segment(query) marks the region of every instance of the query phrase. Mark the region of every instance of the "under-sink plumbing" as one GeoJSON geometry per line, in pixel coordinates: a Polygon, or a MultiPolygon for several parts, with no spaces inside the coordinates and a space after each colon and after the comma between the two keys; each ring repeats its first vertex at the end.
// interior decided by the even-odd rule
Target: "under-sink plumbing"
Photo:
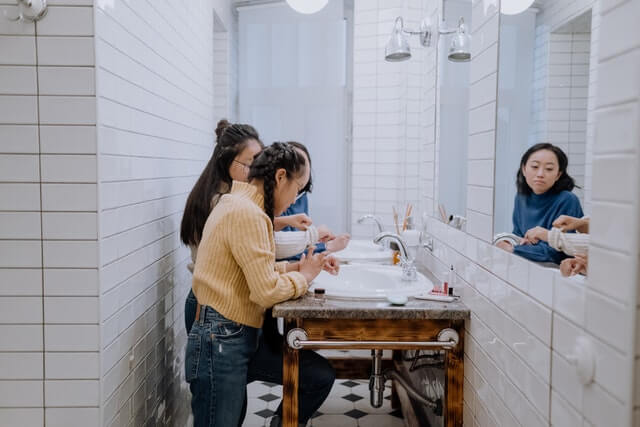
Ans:
{"type": "Polygon", "coordinates": [[[369,380],[370,398],[371,407],[380,408],[383,404],[383,397],[385,385],[385,380],[384,375],[382,372],[382,358],[383,350],[371,350],[372,360],[372,373],[369,380]]]}

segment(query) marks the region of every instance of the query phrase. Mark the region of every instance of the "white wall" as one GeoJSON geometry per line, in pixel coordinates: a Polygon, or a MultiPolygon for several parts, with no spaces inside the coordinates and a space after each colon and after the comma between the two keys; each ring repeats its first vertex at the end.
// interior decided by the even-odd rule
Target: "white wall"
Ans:
{"type": "Polygon", "coordinates": [[[438,16],[433,14],[433,7],[428,8],[426,1],[393,0],[377,3],[366,0],[356,0],[354,6],[354,53],[353,76],[354,91],[353,104],[353,129],[351,223],[353,236],[361,238],[372,238],[375,229],[369,224],[359,225],[356,221],[362,215],[372,213],[382,217],[388,229],[393,229],[392,208],[394,204],[402,216],[407,203],[413,203],[414,218],[419,218],[419,212],[433,211],[434,184],[435,64],[435,49],[419,46],[416,36],[409,38],[413,57],[406,62],[392,63],[384,61],[384,50],[397,16],[403,16],[406,28],[417,28],[422,17],[431,15],[436,23],[438,16]]]}
{"type": "Polygon", "coordinates": [[[183,425],[189,412],[189,393],[183,378],[183,364],[185,338],[183,318],[184,297],[190,285],[190,278],[186,270],[187,251],[179,243],[179,227],[185,199],[210,156],[214,140],[213,101],[213,11],[209,2],[153,2],[99,1],[96,8],[96,54],[98,103],[100,284],[100,329],[102,426],[140,425],[154,419],[160,425],[183,425]]]}
{"type": "MultiPolygon", "coordinates": [[[[78,418],[87,418],[87,425],[97,425],[99,401],[98,314],[95,102],[92,1],[57,1],[51,2],[46,20],[36,23],[11,23],[0,17],[0,426],[43,426],[46,418],[48,425],[68,425],[78,418]]],[[[15,16],[15,2],[0,1],[0,11],[15,16]]]]}

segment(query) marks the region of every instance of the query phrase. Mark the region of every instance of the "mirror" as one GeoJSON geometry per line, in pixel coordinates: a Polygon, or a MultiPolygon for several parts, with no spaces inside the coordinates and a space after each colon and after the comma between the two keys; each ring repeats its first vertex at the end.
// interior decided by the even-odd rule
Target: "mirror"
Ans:
{"type": "MultiPolygon", "coordinates": [[[[469,110],[470,62],[455,62],[448,59],[452,39],[458,35],[454,34],[441,34],[438,40],[437,57],[436,145],[437,167],[436,174],[437,180],[436,209],[435,216],[458,228],[464,228],[467,200],[467,158],[469,110]]],[[[471,15],[472,3],[468,0],[448,0],[444,12],[444,20],[440,28],[456,28],[462,17],[467,28],[471,28],[471,15]]]]}
{"type": "Polygon", "coordinates": [[[514,231],[512,220],[516,190],[515,182],[522,155],[534,144],[548,142],[561,148],[568,157],[568,174],[575,179],[576,187],[572,192],[578,197],[584,211],[589,201],[585,188],[589,189],[587,165],[587,127],[591,41],[591,10],[553,27],[548,24],[549,17],[543,13],[545,7],[552,7],[549,2],[543,2],[540,8],[530,8],[518,15],[501,15],[500,20],[495,185],[494,224],[494,234],[514,231]]]}

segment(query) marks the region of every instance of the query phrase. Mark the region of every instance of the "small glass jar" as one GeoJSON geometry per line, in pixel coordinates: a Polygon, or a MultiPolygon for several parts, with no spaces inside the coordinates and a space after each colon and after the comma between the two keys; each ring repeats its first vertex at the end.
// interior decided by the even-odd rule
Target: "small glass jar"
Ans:
{"type": "Polygon", "coordinates": [[[324,300],[325,298],[325,289],[323,288],[314,288],[314,298],[321,300],[324,300]]]}

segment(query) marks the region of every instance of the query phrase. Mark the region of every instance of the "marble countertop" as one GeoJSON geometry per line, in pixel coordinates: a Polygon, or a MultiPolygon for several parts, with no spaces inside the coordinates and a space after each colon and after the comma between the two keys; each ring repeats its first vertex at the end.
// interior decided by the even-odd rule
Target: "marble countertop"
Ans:
{"type": "Polygon", "coordinates": [[[328,298],[320,299],[308,292],[307,294],[298,299],[276,304],[273,308],[273,317],[294,318],[368,319],[411,319],[424,320],[428,319],[459,320],[469,318],[471,311],[459,300],[447,303],[409,298],[408,302],[402,306],[393,305],[385,300],[344,300],[328,298]]]}

